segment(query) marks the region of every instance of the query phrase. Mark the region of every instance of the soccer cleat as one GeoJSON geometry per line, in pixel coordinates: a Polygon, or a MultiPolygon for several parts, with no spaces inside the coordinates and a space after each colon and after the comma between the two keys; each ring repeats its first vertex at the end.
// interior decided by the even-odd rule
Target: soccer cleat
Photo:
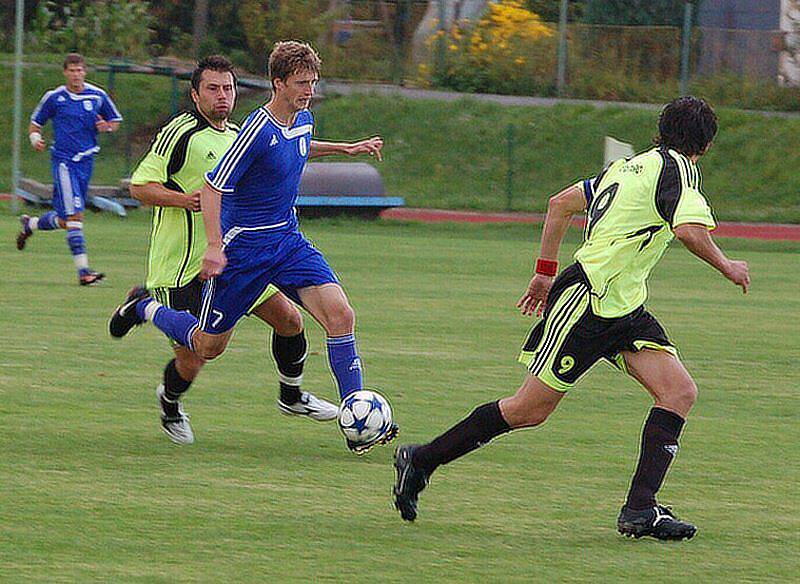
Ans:
{"type": "Polygon", "coordinates": [[[661,505],[657,505],[651,508],[642,510],[633,510],[624,505],[618,518],[617,524],[619,533],[631,537],[640,538],[644,536],[650,536],[660,540],[674,540],[691,539],[695,534],[698,528],[690,523],[678,520],[669,508],[661,505]]]}
{"type": "Polygon", "coordinates": [[[83,270],[79,275],[78,279],[81,286],[90,286],[94,285],[98,283],[105,278],[105,274],[91,270],[83,270]]]}
{"type": "Polygon", "coordinates": [[[338,412],[338,407],[334,404],[326,400],[319,398],[308,392],[302,391],[299,400],[292,404],[285,403],[279,399],[277,401],[278,408],[281,413],[288,416],[305,416],[317,421],[328,421],[336,419],[338,412]]]}
{"type": "Polygon", "coordinates": [[[396,448],[394,465],[396,472],[396,480],[393,491],[395,508],[399,511],[403,520],[413,522],[417,516],[417,506],[419,493],[428,485],[430,474],[414,466],[412,462],[412,455],[419,445],[404,445],[396,448]]]}
{"type": "Polygon", "coordinates": [[[28,238],[32,236],[33,232],[29,226],[30,220],[30,216],[26,215],[22,215],[18,218],[21,224],[21,230],[18,234],[16,240],[16,246],[18,250],[23,250],[25,247],[28,238]]]}
{"type": "Polygon", "coordinates": [[[144,322],[136,312],[136,304],[140,301],[149,297],[149,294],[145,288],[140,286],[135,286],[128,294],[124,302],[117,307],[112,314],[109,320],[109,331],[112,337],[120,338],[126,335],[134,326],[138,326],[144,322]]]}
{"type": "Polygon", "coordinates": [[[167,400],[164,394],[164,387],[161,383],[156,390],[160,411],[160,417],[162,429],[172,442],[184,445],[194,443],[194,435],[188,417],[183,410],[182,404],[178,401],[172,402],[167,400]]]}
{"type": "Polygon", "coordinates": [[[357,455],[363,455],[370,451],[374,447],[378,445],[385,445],[394,440],[399,433],[399,426],[393,422],[387,429],[385,432],[370,442],[354,442],[346,438],[347,447],[357,455]]]}

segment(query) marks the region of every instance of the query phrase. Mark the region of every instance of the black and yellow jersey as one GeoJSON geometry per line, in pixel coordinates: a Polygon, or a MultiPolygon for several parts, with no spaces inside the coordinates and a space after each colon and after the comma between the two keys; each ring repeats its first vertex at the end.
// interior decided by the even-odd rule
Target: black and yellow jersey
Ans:
{"type": "MultiPolygon", "coordinates": [[[[239,128],[229,123],[224,130],[214,128],[198,111],[186,111],[175,116],[161,128],[153,140],[148,151],[138,165],[131,178],[131,184],[142,185],[152,182],[159,183],[170,189],[188,194],[203,188],[205,173],[212,170],[235,139],[239,128]]],[[[198,274],[206,244],[205,233],[201,213],[179,208],[154,206],[153,210],[146,283],[147,288],[168,287],[172,288],[185,286],[198,274]]]]}
{"type": "Polygon", "coordinates": [[[716,227],[710,208],[701,191],[701,177],[699,169],[691,159],[673,150],[661,147],[651,149],[632,158],[614,161],[599,176],[583,181],[583,188],[587,201],[587,219],[583,243],[574,256],[583,268],[591,285],[592,312],[601,317],[614,318],[629,314],[643,304],[647,296],[646,280],[674,236],[673,230],[676,226],[689,223],[700,224],[712,229],[716,227]]]}

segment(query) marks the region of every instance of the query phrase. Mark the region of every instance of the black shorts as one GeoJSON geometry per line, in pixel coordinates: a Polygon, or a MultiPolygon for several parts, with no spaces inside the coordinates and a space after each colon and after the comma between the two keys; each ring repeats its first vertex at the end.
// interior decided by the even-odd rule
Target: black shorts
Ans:
{"type": "Polygon", "coordinates": [[[599,360],[604,359],[624,369],[624,363],[619,352],[626,350],[637,351],[647,348],[663,350],[673,354],[677,354],[665,331],[656,318],[641,306],[625,316],[614,318],[604,318],[593,314],[591,306],[591,287],[585,274],[579,264],[575,263],[561,272],[554,282],[549,294],[543,319],[533,327],[520,353],[519,361],[526,365],[530,372],[551,388],[561,391],[566,391],[599,360]]]}
{"type": "MultiPolygon", "coordinates": [[[[155,300],[164,306],[181,311],[187,311],[197,318],[199,318],[202,301],[202,297],[204,282],[195,276],[189,283],[182,287],[170,288],[164,287],[151,289],[150,291],[155,300]]],[[[180,346],[174,340],[170,339],[172,346],[180,346]]]]}

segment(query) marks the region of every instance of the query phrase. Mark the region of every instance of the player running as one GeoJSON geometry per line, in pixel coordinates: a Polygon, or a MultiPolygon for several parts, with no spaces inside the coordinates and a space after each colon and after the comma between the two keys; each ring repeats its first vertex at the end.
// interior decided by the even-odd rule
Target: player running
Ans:
{"type": "MultiPolygon", "coordinates": [[[[294,206],[297,198],[301,175],[308,158],[332,154],[371,154],[380,159],[383,142],[379,136],[353,143],[337,143],[312,140],[313,116],[308,109],[320,71],[320,58],[308,44],[289,41],[277,43],[269,57],[269,74],[274,92],[269,102],[252,112],[232,145],[206,179],[200,198],[208,245],[202,260],[201,277],[207,278],[199,317],[169,308],[143,290],[134,290],[112,316],[111,333],[120,337],[136,325],[149,320],[168,336],[204,359],[213,359],[225,350],[238,320],[254,307],[258,308],[270,283],[307,309],[326,331],[328,358],[341,398],[363,387],[362,364],[356,348],[354,312],[336,276],[322,255],[300,232],[294,206]]],[[[347,444],[355,452],[364,451],[376,443],[390,440],[396,433],[396,425],[369,445],[347,444]]]]}
{"type": "MultiPolygon", "coordinates": [[[[131,179],[131,195],[144,204],[153,206],[152,224],[147,265],[146,287],[163,305],[199,316],[203,282],[199,278],[205,238],[200,209],[200,192],[206,172],[211,171],[237,137],[238,129],[229,119],[236,102],[236,79],[232,63],[225,57],[214,55],[201,60],[193,72],[191,80],[191,97],[195,107],[174,117],[155,136],[148,151],[135,170],[131,179]]],[[[337,406],[300,389],[307,347],[302,318],[294,304],[273,286],[268,286],[252,313],[273,327],[272,350],[279,374],[280,392],[278,407],[283,414],[307,416],[320,422],[336,419],[337,406]]],[[[193,443],[195,436],[180,401],[206,361],[185,347],[173,342],[175,357],[165,367],[162,383],[157,389],[162,429],[177,444],[193,443]]]]}
{"type": "Polygon", "coordinates": [[[416,519],[418,496],[435,470],[513,429],[536,426],[547,420],[565,394],[595,363],[604,358],[632,376],[650,392],[655,402],[644,424],[639,461],[626,501],[618,517],[618,530],[625,535],[671,540],[692,538],[697,527],[676,518],[669,509],[657,503],[656,496],[677,450],[680,432],[697,396],[697,388],[659,322],[644,307],[647,278],[674,236],[746,293],[750,283],[747,262],[729,260],[708,235],[716,225],[702,191],[697,159],[708,150],[717,131],[717,116],[704,100],[685,96],[667,105],[660,115],[658,146],[630,159],[616,160],[597,176],[567,188],[550,199],[534,276],[517,304],[524,315],[544,315],[526,339],[519,359],[530,371],[515,396],[478,406],[468,417],[426,445],[402,445],[394,455],[397,478],[394,489],[395,504],[404,520],[416,519]],[[584,244],[575,253],[575,262],[556,276],[558,249],[573,214],[587,212],[584,244]]]}
{"type": "Polygon", "coordinates": [[[32,147],[41,153],[47,145],[40,132],[48,120],[53,120],[54,143],[51,149],[53,183],[52,210],[39,217],[20,216],[21,228],[16,240],[17,249],[23,250],[27,241],[36,230],[45,231],[60,229],[67,229],[67,241],[77,270],[79,285],[93,285],[104,278],[104,274],[92,270],[89,266],[83,229],[83,217],[95,156],[101,150],[97,143],[97,132],[114,132],[118,127],[122,117],[108,94],[100,88],[85,82],[86,71],[84,58],[80,54],[72,53],[66,56],[62,66],[66,84],[45,93],[32,114],[28,132],[32,147]]]}

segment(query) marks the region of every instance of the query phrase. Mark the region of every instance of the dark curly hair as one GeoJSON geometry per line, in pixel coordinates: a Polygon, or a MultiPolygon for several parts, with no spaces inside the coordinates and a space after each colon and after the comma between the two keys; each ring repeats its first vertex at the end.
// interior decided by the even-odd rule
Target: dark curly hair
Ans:
{"type": "Polygon", "coordinates": [[[229,59],[221,55],[210,55],[200,60],[192,73],[191,80],[191,86],[195,91],[199,91],[201,78],[203,71],[208,70],[225,73],[230,72],[233,78],[234,88],[237,82],[237,78],[233,64],[229,59]]]}
{"type": "Polygon", "coordinates": [[[716,134],[718,129],[717,117],[713,109],[705,100],[691,96],[685,96],[674,100],[665,106],[660,115],[658,124],[659,134],[654,140],[657,145],[675,150],[687,156],[695,155],[704,153],[716,134]]]}

